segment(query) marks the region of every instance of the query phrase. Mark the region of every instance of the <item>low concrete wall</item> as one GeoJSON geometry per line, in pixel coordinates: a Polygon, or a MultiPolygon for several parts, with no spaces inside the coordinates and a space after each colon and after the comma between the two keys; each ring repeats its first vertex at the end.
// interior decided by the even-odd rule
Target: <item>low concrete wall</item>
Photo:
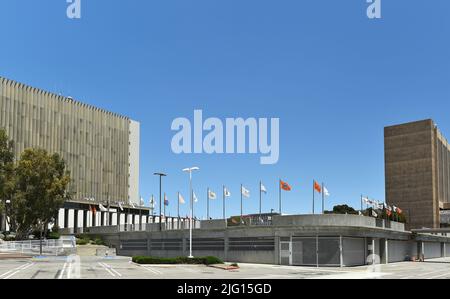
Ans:
{"type": "Polygon", "coordinates": [[[200,224],[200,229],[226,229],[227,225],[227,224],[226,220],[222,220],[209,220],[201,221],[200,224]]]}
{"type": "Polygon", "coordinates": [[[303,215],[281,216],[273,216],[273,226],[301,226],[305,227],[310,226],[314,226],[318,227],[323,226],[346,227],[358,227],[375,228],[375,227],[398,231],[405,231],[405,224],[391,221],[387,223],[383,220],[370,217],[355,215],[349,215],[330,214],[326,215],[303,215]]]}

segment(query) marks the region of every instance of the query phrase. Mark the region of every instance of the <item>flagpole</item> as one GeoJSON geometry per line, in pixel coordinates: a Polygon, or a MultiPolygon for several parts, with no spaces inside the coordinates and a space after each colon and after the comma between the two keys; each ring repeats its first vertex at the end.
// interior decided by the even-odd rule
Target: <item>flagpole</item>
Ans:
{"type": "Polygon", "coordinates": [[[281,217],[282,214],[282,195],[281,182],[281,178],[279,181],[279,211],[281,217]]]}
{"type": "Polygon", "coordinates": [[[315,182],[313,179],[313,195],[312,210],[314,216],[315,214],[315,190],[314,186],[315,188],[314,184],[315,186],[315,182]]]}
{"type": "Polygon", "coordinates": [[[224,221],[226,219],[225,208],[225,185],[223,185],[223,217],[224,221]]]}
{"type": "Polygon", "coordinates": [[[207,220],[209,220],[209,198],[210,200],[209,195],[209,188],[207,188],[207,220]]]}
{"type": "Polygon", "coordinates": [[[243,186],[241,183],[241,224],[243,220],[243,193],[242,195],[243,191],[243,186]]]}
{"type": "Polygon", "coordinates": [[[262,214],[262,181],[260,181],[260,195],[259,210],[259,214],[261,220],[262,214]]]}
{"type": "Polygon", "coordinates": [[[166,202],[167,196],[166,198],[166,193],[164,193],[164,206],[163,210],[164,214],[164,220],[166,223],[166,202]]]}
{"type": "Polygon", "coordinates": [[[177,209],[178,217],[178,221],[180,218],[180,211],[179,213],[180,207],[180,192],[178,192],[178,204],[177,209]]]}
{"type": "Polygon", "coordinates": [[[324,206],[325,200],[324,183],[322,183],[322,214],[324,214],[324,206]]]}

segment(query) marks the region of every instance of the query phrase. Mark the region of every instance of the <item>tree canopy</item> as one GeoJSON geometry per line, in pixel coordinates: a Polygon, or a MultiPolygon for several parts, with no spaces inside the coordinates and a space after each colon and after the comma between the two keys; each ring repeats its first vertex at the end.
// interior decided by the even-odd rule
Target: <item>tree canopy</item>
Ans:
{"type": "Polygon", "coordinates": [[[66,169],[65,161],[57,154],[50,154],[46,151],[42,149],[27,149],[22,154],[15,168],[13,197],[11,201],[11,207],[8,214],[11,220],[11,225],[15,230],[18,238],[22,238],[26,236],[34,229],[44,227],[53,222],[59,209],[68,197],[67,188],[70,182],[70,176],[66,169]]]}
{"type": "Polygon", "coordinates": [[[2,128],[0,128],[0,199],[2,199],[0,202],[0,213],[3,209],[7,198],[8,189],[11,187],[10,184],[12,177],[14,164],[14,145],[13,141],[8,138],[6,131],[2,128]]]}

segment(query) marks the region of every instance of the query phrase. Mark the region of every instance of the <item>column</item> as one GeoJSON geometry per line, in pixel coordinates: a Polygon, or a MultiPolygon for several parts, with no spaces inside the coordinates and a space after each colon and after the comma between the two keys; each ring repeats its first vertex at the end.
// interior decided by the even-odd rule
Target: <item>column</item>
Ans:
{"type": "Polygon", "coordinates": [[[75,234],[78,233],[78,218],[79,210],[75,209],[74,212],[74,232],[75,234]]]}
{"type": "Polygon", "coordinates": [[[87,210],[83,210],[83,233],[85,232],[84,229],[88,228],[87,227],[87,218],[88,212],[87,210]]]}
{"type": "Polygon", "coordinates": [[[106,226],[105,223],[105,212],[100,212],[100,216],[101,220],[99,221],[101,221],[100,226],[106,226]]]}
{"type": "Polygon", "coordinates": [[[69,209],[64,209],[64,225],[63,225],[65,229],[69,228],[69,209]]]}

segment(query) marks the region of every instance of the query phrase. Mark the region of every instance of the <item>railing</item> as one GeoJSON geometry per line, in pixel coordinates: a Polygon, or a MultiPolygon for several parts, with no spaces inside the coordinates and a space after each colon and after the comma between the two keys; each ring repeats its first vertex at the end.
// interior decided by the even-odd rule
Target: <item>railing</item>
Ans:
{"type": "Polygon", "coordinates": [[[76,243],[75,238],[69,237],[56,240],[39,240],[17,241],[6,242],[0,243],[0,252],[5,253],[19,253],[27,255],[35,255],[41,253],[41,245],[42,247],[42,255],[53,256],[65,255],[70,254],[75,252],[76,248],[76,243]]]}

